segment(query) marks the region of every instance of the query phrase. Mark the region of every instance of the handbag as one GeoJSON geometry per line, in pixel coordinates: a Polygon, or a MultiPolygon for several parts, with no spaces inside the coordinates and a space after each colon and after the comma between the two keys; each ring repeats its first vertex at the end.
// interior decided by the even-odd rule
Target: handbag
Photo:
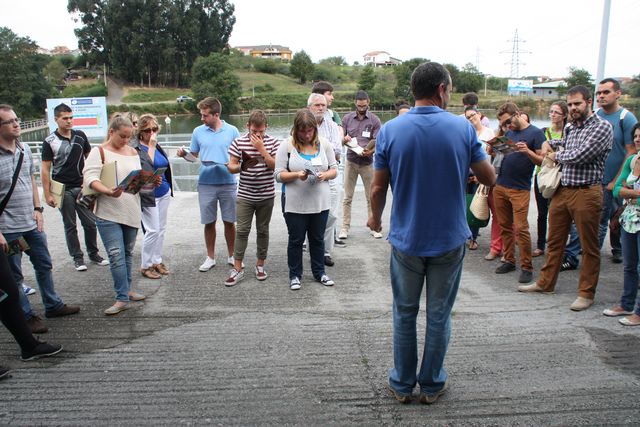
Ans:
{"type": "Polygon", "coordinates": [[[469,208],[476,194],[466,194],[467,210],[467,222],[469,227],[476,228],[482,228],[487,226],[489,222],[489,218],[483,220],[476,218],[469,208]]]}
{"type": "MultiPolygon", "coordinates": [[[[77,195],[76,202],[77,204],[93,212],[95,211],[95,206],[98,194],[84,194],[84,190],[82,189],[77,195]]],[[[102,164],[103,166],[105,162],[105,156],[104,151],[102,146],[98,146],[99,150],[102,164]]]]}
{"type": "Polygon", "coordinates": [[[550,200],[560,184],[561,174],[561,165],[550,159],[547,154],[542,162],[541,168],[537,176],[537,181],[538,189],[543,197],[550,200]]]}
{"type": "Polygon", "coordinates": [[[479,220],[483,221],[489,219],[490,213],[489,209],[488,200],[489,188],[481,183],[477,189],[471,202],[469,209],[474,216],[479,220]]]}

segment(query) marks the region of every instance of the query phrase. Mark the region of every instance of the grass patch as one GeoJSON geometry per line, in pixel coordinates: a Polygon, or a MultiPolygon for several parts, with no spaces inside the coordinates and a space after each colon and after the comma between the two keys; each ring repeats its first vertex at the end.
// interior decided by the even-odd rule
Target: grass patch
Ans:
{"type": "Polygon", "coordinates": [[[311,90],[311,82],[304,85],[299,84],[296,79],[279,74],[268,74],[243,70],[234,70],[234,73],[240,78],[242,89],[242,97],[252,96],[254,87],[264,87],[268,85],[274,89],[270,92],[281,95],[309,94],[311,90]]]}
{"type": "Polygon", "coordinates": [[[175,88],[169,88],[171,89],[163,88],[128,88],[128,94],[121,100],[126,103],[143,102],[154,102],[175,101],[178,96],[183,95],[193,96],[189,89],[175,88]]]}

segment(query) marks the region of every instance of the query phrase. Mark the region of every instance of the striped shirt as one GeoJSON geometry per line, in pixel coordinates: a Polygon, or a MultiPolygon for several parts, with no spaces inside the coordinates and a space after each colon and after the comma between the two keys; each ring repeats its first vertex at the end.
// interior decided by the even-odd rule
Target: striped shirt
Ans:
{"type": "Polygon", "coordinates": [[[562,165],[561,184],[565,186],[576,186],[600,184],[603,177],[605,162],[613,143],[613,133],[611,124],[592,113],[579,127],[572,123],[565,132],[562,140],[548,141],[554,149],[558,146],[564,147],[564,151],[557,151],[555,160],[562,165]]]}
{"type": "Polygon", "coordinates": [[[325,117],[323,120],[318,126],[318,134],[328,140],[331,144],[334,150],[334,153],[339,155],[342,151],[342,146],[341,141],[342,139],[340,131],[337,124],[331,120],[327,120],[325,115],[325,117]]]}
{"type": "Polygon", "coordinates": [[[4,199],[11,186],[12,178],[16,168],[21,150],[24,150],[24,156],[16,185],[9,201],[0,217],[0,233],[26,232],[36,228],[36,222],[34,218],[34,206],[32,182],[31,178],[35,172],[35,168],[32,157],[30,148],[27,144],[18,142],[14,153],[0,147],[0,201],[4,199]]]}
{"type": "MultiPolygon", "coordinates": [[[[250,136],[248,133],[241,137],[234,139],[229,148],[229,155],[239,159],[250,157],[258,157],[260,161],[256,165],[245,170],[241,170],[240,175],[237,198],[257,202],[269,199],[275,197],[275,190],[273,170],[269,169],[266,164],[260,153],[252,144],[250,140],[250,136]]],[[[263,143],[266,150],[274,159],[280,143],[279,140],[270,136],[265,134],[263,138],[263,143]]]]}

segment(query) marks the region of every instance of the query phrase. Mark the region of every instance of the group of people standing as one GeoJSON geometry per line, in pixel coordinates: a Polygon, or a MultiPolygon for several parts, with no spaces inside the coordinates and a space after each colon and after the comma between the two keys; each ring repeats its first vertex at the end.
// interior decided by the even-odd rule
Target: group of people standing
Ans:
{"type": "MultiPolygon", "coordinates": [[[[628,201],[620,217],[624,271],[624,290],[620,305],[604,311],[605,316],[620,316],[623,325],[640,325],[640,303],[633,312],[638,282],[640,209],[635,201],[640,195],[640,164],[635,153],[640,147],[640,128],[632,114],[619,107],[620,86],[613,78],[601,81],[596,94],[600,109],[593,113],[591,91],[580,85],[569,89],[566,102],[552,103],[550,110],[551,127],[537,129],[513,102],[498,108],[499,132],[515,143],[515,152],[505,155],[493,152],[480,142],[492,140],[494,134],[475,105],[466,105],[463,118],[446,113],[452,87],[450,75],[442,65],[431,62],[418,65],[410,80],[416,106],[402,105],[403,113],[383,126],[369,108],[369,96],[362,90],[355,95],[355,111],[341,118],[330,109],[333,88],[326,82],[316,83],[305,107],[295,114],[290,136],[282,142],[268,135],[268,118],[262,110],[250,113],[245,134],[221,119],[222,105],[212,96],[197,103],[203,125],[194,129],[189,149],[179,149],[177,155],[188,160],[200,159],[198,197],[207,255],[199,270],[205,273],[216,265],[215,246],[218,205],[221,213],[227,249],[226,262],[232,267],[224,285],[235,286],[246,277],[244,262],[252,221],[256,217],[256,263],[252,271],[258,281],[266,280],[269,232],[277,184],[282,184],[281,207],[288,231],[287,256],[290,290],[301,289],[303,274],[303,248],[307,238],[313,278],[324,286],[335,285],[324,269],[334,264],[331,252],[336,245],[344,245],[351,231],[351,204],[358,175],[363,180],[369,215],[367,225],[373,238],[382,238],[381,220],[390,187],[393,193],[389,239],[391,245],[390,276],[393,299],[394,362],[387,381],[390,392],[399,402],[410,403],[416,384],[420,385],[420,402],[432,404],[448,389],[448,375],[443,366],[451,330],[451,312],[458,290],[466,247],[477,249],[476,232],[467,226],[465,194],[470,183],[491,187],[489,202],[493,213],[491,247],[485,259],[503,258],[495,273],[505,274],[516,270],[515,247],[520,253],[519,292],[553,292],[559,273],[571,259],[565,248],[568,238],[574,234],[583,248],[578,296],[570,308],[576,312],[592,306],[600,267],[600,248],[618,196],[628,201]],[[533,251],[527,218],[532,180],[545,155],[563,167],[560,185],[550,200],[538,197],[538,243],[533,251]],[[418,370],[416,323],[423,287],[427,294],[427,323],[422,361],[418,370]],[[539,277],[533,285],[532,257],[547,255],[539,277]],[[337,167],[344,160],[344,201],[337,167]],[[343,208],[342,223],[338,223],[340,204],[343,208]]],[[[172,180],[169,158],[156,139],[160,128],[155,116],[116,115],[110,122],[106,143],[91,149],[83,133],[71,129],[72,111],[62,104],[55,112],[58,129],[43,146],[43,181],[46,203],[61,210],[70,254],[78,271],[87,270],[74,227],[76,212],[83,223],[89,259],[99,265],[110,265],[117,301],[104,312],[114,316],[145,296],[132,290],[132,253],[139,227],[144,228],[140,274],[154,280],[170,273],[162,258],[172,180]],[[142,168],[155,174],[152,190],[134,194],[102,182],[104,165],[116,162],[118,177],[142,168]],[[47,178],[66,185],[62,206],[58,206],[46,183],[47,178]],[[89,190],[98,194],[91,210],[77,203],[89,190]],[[101,258],[95,244],[96,228],[104,244],[108,261],[101,258]]],[[[64,304],[53,288],[51,263],[42,226],[42,214],[29,147],[19,142],[20,124],[11,107],[0,105],[0,173],[7,175],[0,186],[0,262],[2,266],[2,289],[15,309],[2,311],[2,320],[19,342],[25,359],[58,353],[62,347],[36,341],[31,334],[47,331],[17,284],[21,284],[20,253],[6,257],[9,244],[22,236],[27,243],[48,318],[76,314],[81,308],[64,304]]],[[[614,262],[619,258],[612,242],[614,262]]]]}

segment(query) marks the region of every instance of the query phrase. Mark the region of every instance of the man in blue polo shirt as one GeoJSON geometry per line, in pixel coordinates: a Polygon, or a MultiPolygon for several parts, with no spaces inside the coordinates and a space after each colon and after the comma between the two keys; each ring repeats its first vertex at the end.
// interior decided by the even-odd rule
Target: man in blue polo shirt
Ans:
{"type": "MultiPolygon", "coordinates": [[[[216,223],[218,202],[220,207],[228,253],[227,263],[233,266],[234,262],[233,258],[235,235],[236,207],[237,185],[235,176],[228,171],[226,165],[229,161],[228,149],[234,139],[241,136],[237,128],[220,119],[221,105],[218,99],[209,96],[197,104],[203,124],[193,131],[190,149],[191,154],[200,158],[201,162],[198,183],[198,191],[201,221],[204,226],[204,233],[207,252],[207,257],[199,268],[201,272],[206,272],[216,265],[215,257],[216,223]]],[[[179,149],[177,155],[183,158],[186,154],[185,150],[179,149]]]]}
{"type": "Polygon", "coordinates": [[[440,64],[432,62],[419,65],[412,74],[411,86],[416,106],[407,113],[386,123],[378,134],[374,164],[375,170],[371,191],[371,213],[367,225],[371,230],[382,231],[381,218],[390,184],[393,193],[390,230],[387,238],[392,246],[390,266],[390,273],[393,296],[393,322],[394,366],[390,371],[388,387],[394,397],[402,403],[410,403],[416,382],[420,385],[420,402],[428,404],[434,403],[447,387],[447,374],[443,365],[450,335],[451,323],[450,315],[457,293],[460,280],[466,241],[471,235],[466,218],[465,190],[470,167],[481,183],[492,186],[495,181],[495,173],[472,126],[465,118],[455,116],[445,111],[451,92],[451,79],[447,70],[440,64]],[[418,357],[416,333],[416,318],[419,312],[421,291],[426,286],[427,322],[423,357],[419,372],[416,373],[418,357]]]}

